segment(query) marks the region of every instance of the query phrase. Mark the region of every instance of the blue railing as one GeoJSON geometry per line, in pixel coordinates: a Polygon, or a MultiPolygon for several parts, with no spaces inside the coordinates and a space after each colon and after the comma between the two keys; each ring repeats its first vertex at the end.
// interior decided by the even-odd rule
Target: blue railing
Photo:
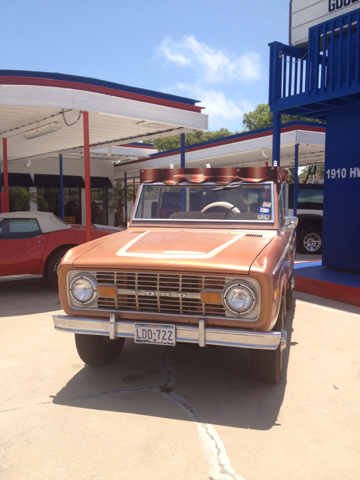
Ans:
{"type": "Polygon", "coordinates": [[[270,46],[270,82],[269,103],[272,111],[295,108],[301,110],[301,106],[313,104],[311,108],[319,111],[319,106],[314,104],[318,102],[325,102],[320,109],[332,104],[331,99],[349,96],[360,93],[360,9],[313,27],[309,29],[308,51],[274,42],[270,46]]]}

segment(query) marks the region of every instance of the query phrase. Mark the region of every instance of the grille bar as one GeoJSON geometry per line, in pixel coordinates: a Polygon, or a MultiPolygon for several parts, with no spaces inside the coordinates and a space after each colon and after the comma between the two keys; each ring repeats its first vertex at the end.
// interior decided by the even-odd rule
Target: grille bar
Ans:
{"type": "Polygon", "coordinates": [[[99,287],[103,284],[116,284],[118,293],[116,298],[99,297],[97,302],[98,308],[106,309],[128,311],[153,312],[202,316],[207,315],[225,317],[225,310],[222,304],[210,304],[201,302],[201,290],[208,289],[222,291],[229,279],[220,276],[159,273],[121,272],[96,272],[95,276],[99,287]]]}

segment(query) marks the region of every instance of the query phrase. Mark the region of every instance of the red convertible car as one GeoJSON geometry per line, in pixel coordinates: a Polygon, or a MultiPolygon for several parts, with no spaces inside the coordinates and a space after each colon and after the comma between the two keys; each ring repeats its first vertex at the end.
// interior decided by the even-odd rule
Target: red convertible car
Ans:
{"type": "MultiPolygon", "coordinates": [[[[51,213],[45,212],[32,211],[28,212],[22,212],[0,213],[0,276],[27,274],[40,274],[48,278],[50,282],[57,285],[57,268],[65,252],[73,247],[86,242],[86,227],[81,225],[69,225],[51,213]]],[[[121,231],[123,229],[99,225],[92,225],[92,240],[121,231]]]]}

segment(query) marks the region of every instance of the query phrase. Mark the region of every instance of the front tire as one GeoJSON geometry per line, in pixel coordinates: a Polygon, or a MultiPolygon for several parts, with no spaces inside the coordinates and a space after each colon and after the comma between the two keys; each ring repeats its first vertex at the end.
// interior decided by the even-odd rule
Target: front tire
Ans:
{"type": "Polygon", "coordinates": [[[57,287],[58,283],[58,267],[63,257],[69,249],[70,248],[63,248],[52,254],[47,264],[46,271],[46,276],[49,280],[49,281],[52,285],[57,287]]]}
{"type": "Polygon", "coordinates": [[[75,342],[78,354],[83,361],[85,363],[92,366],[104,366],[109,364],[118,358],[123,347],[125,340],[124,338],[119,338],[111,341],[107,336],[75,334],[75,342]]]}
{"type": "MultiPolygon", "coordinates": [[[[283,352],[280,343],[276,350],[251,350],[251,366],[253,377],[258,381],[262,383],[275,384],[280,381],[283,373],[283,352]]],[[[278,318],[273,331],[277,331],[281,332],[281,329],[284,328],[285,320],[285,311],[284,304],[282,301],[280,308],[278,318]]]]}
{"type": "Polygon", "coordinates": [[[291,285],[292,281],[292,274],[288,282],[286,293],[286,311],[288,311],[292,308],[293,302],[293,290],[291,285]]]}

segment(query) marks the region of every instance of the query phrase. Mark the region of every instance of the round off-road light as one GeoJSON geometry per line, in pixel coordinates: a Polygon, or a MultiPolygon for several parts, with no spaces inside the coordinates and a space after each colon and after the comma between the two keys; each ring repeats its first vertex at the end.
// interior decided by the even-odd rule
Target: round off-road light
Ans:
{"type": "Polygon", "coordinates": [[[240,282],[238,283],[232,283],[226,287],[223,293],[223,302],[226,308],[231,312],[236,315],[248,313],[255,307],[256,301],[256,294],[254,290],[250,285],[240,282]]]}
{"type": "Polygon", "coordinates": [[[97,298],[98,294],[97,285],[95,279],[89,275],[84,274],[76,277],[71,283],[70,288],[70,292],[73,299],[77,302],[81,304],[86,305],[93,303],[97,298]]]}

